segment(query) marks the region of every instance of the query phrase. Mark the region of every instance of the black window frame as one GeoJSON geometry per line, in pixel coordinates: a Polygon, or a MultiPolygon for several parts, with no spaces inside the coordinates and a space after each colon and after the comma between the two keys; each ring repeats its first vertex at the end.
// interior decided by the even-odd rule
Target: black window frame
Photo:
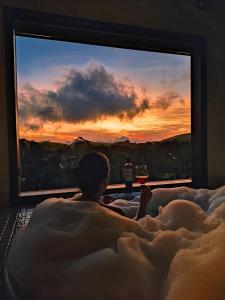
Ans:
{"type": "MultiPolygon", "coordinates": [[[[97,21],[38,12],[15,8],[4,7],[3,11],[4,17],[4,31],[6,74],[6,79],[8,126],[9,167],[10,183],[10,202],[14,204],[37,203],[45,198],[51,197],[53,195],[26,197],[19,196],[19,154],[17,134],[17,102],[15,60],[15,35],[31,36],[63,41],[79,42],[98,45],[154,51],[166,53],[185,54],[191,55],[191,132],[192,154],[192,182],[186,185],[194,188],[207,187],[207,100],[206,77],[206,40],[203,36],[166,31],[113,23],[97,21]]],[[[72,193],[64,193],[62,188],[62,193],[56,194],[59,196],[70,196],[72,193]]],[[[176,183],[164,185],[162,181],[162,186],[168,187],[181,185],[176,183]]]]}

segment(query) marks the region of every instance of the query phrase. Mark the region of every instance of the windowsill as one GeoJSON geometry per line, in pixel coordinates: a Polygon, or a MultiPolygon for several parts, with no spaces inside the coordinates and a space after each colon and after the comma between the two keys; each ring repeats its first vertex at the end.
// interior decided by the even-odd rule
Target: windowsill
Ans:
{"type": "MultiPolygon", "coordinates": [[[[63,189],[44,190],[34,191],[22,192],[18,195],[21,197],[44,196],[47,195],[53,195],[71,193],[75,193],[79,192],[79,188],[63,188],[63,189]]],[[[179,179],[175,180],[170,180],[154,181],[150,181],[145,184],[149,186],[156,188],[159,186],[161,187],[164,186],[166,187],[171,185],[184,184],[189,184],[193,181],[190,179],[179,179]]],[[[107,190],[125,189],[125,184],[112,184],[107,186],[107,190]]],[[[133,183],[133,188],[136,188],[140,187],[140,183],[133,183]]]]}

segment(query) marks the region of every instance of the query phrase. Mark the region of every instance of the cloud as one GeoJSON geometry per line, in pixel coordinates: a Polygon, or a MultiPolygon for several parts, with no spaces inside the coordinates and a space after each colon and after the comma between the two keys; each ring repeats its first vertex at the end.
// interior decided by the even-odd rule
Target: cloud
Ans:
{"type": "Polygon", "coordinates": [[[142,100],[138,96],[134,86],[130,83],[116,80],[114,75],[106,70],[102,65],[92,64],[83,70],[72,69],[64,79],[56,91],[49,90],[47,91],[40,91],[29,85],[25,85],[19,95],[19,113],[21,118],[25,120],[31,116],[39,118],[41,120],[59,121],[60,120],[76,123],[92,120],[98,120],[108,116],[117,116],[122,119],[131,119],[137,115],[145,112],[149,107],[149,100],[145,96],[142,100]]]}
{"type": "Polygon", "coordinates": [[[34,117],[38,118],[42,120],[55,120],[55,119],[57,115],[57,106],[42,92],[36,89],[32,86],[29,84],[25,84],[27,85],[24,85],[18,96],[19,100],[19,110],[20,122],[22,122],[22,124],[26,123],[29,119],[34,117]]]}
{"type": "Polygon", "coordinates": [[[169,107],[175,102],[179,102],[184,105],[184,100],[177,92],[173,91],[168,91],[157,97],[154,103],[154,107],[158,109],[166,110],[169,107]]]}
{"type": "Polygon", "coordinates": [[[41,125],[35,124],[26,124],[26,127],[28,130],[35,131],[39,130],[41,127],[41,125]]]}
{"type": "Polygon", "coordinates": [[[184,105],[184,101],[180,94],[179,94],[171,88],[165,88],[163,92],[158,96],[150,99],[146,89],[140,86],[138,91],[129,78],[118,80],[115,75],[109,72],[101,65],[93,63],[81,70],[75,69],[71,69],[64,78],[57,82],[57,86],[53,89],[44,90],[38,89],[30,84],[21,86],[18,95],[20,131],[21,136],[29,136],[33,139],[47,139],[68,141],[79,135],[91,140],[103,140],[112,142],[123,136],[129,136],[130,141],[140,141],[148,139],[154,140],[166,138],[169,131],[171,136],[177,134],[177,128],[181,125],[176,125],[176,128],[169,128],[171,121],[177,123],[182,122],[182,126],[189,128],[189,124],[184,119],[184,115],[188,114],[184,105]],[[100,128],[96,131],[92,127],[84,130],[82,122],[91,121],[103,120],[108,117],[114,116],[127,121],[131,120],[136,116],[140,116],[146,112],[145,118],[151,114],[159,119],[164,119],[166,114],[166,128],[164,128],[165,122],[160,122],[160,126],[154,130],[152,126],[148,125],[148,130],[142,131],[139,124],[136,131],[119,130],[109,131],[100,128]],[[79,128],[78,132],[71,127],[70,133],[64,129],[63,133],[56,127],[66,123],[71,126],[71,122],[79,128]],[[174,109],[167,114],[166,110],[173,105],[174,109]],[[181,106],[174,105],[179,102],[181,106]]]}

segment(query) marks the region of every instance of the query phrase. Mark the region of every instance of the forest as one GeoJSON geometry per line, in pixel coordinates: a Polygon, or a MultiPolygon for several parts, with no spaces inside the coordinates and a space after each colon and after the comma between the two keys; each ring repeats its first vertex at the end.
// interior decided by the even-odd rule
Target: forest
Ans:
{"type": "Polygon", "coordinates": [[[123,183],[122,168],[127,155],[131,157],[134,166],[138,164],[147,164],[149,171],[149,181],[162,180],[191,178],[191,134],[183,134],[158,142],[132,143],[128,140],[123,142],[111,143],[92,142],[80,137],[76,139],[70,144],[57,143],[49,141],[39,142],[31,141],[24,139],[19,139],[20,167],[20,192],[53,189],[76,187],[76,183],[74,175],[74,169],[83,155],[89,152],[96,151],[104,153],[110,160],[111,169],[110,184],[119,183],[123,183]]]}

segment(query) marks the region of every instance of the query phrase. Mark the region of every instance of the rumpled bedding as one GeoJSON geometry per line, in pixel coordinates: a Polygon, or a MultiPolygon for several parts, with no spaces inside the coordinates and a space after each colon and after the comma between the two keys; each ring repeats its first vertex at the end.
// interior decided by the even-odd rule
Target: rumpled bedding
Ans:
{"type": "MultiPolygon", "coordinates": [[[[225,193],[225,185],[219,188],[214,190],[202,189],[193,189],[182,186],[184,187],[168,188],[160,188],[152,190],[152,198],[148,205],[146,214],[153,216],[158,216],[160,206],[165,207],[171,200],[181,199],[190,201],[199,205],[202,209],[208,213],[212,212],[212,211],[224,201],[225,193]]],[[[136,215],[139,205],[140,197],[139,193],[134,192],[132,198],[130,197],[129,201],[124,199],[119,199],[120,194],[114,194],[116,199],[116,200],[109,204],[111,206],[118,206],[123,209],[127,216],[132,218],[136,215]]],[[[123,195],[126,197],[126,194],[123,195]]]]}
{"type": "MultiPolygon", "coordinates": [[[[20,288],[36,299],[45,300],[49,299],[84,300],[89,299],[126,300],[196,300],[200,299],[209,300],[225,300],[225,186],[215,190],[180,188],[154,190],[152,200],[147,207],[148,215],[137,222],[119,215],[93,202],[85,202],[73,201],[60,198],[47,200],[38,205],[34,211],[28,226],[19,231],[13,241],[7,261],[7,269],[20,288]],[[155,212],[159,213],[157,217],[151,217],[155,212]]],[[[121,201],[122,207],[126,210],[125,200],[117,200],[116,206],[121,201]]],[[[131,211],[128,204],[127,211],[131,211]]]]}

